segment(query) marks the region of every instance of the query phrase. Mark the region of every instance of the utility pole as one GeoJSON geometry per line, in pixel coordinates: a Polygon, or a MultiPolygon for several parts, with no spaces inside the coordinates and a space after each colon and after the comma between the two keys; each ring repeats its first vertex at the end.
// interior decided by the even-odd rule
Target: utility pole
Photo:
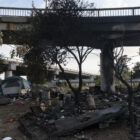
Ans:
{"type": "Polygon", "coordinates": [[[48,6],[48,0],[44,0],[45,2],[45,8],[49,7],[48,6]]]}

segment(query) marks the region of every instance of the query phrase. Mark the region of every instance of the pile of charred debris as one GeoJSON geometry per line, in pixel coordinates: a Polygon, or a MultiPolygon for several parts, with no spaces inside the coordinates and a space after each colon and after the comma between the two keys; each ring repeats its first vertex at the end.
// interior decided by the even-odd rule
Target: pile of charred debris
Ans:
{"type": "MultiPolygon", "coordinates": [[[[110,95],[103,93],[100,91],[92,93],[92,91],[91,90],[89,95],[89,91],[85,91],[81,93],[80,102],[78,106],[75,103],[73,99],[69,94],[65,100],[57,100],[57,97],[52,97],[51,100],[42,100],[39,105],[32,105],[30,108],[31,111],[26,114],[18,120],[20,124],[19,128],[29,139],[38,140],[46,140],[46,138],[56,139],[57,138],[61,136],[64,136],[74,134],[80,130],[82,130],[90,126],[92,126],[96,124],[103,124],[108,121],[118,119],[119,117],[126,116],[121,114],[127,114],[127,106],[127,96],[124,95],[126,94],[121,95],[117,93],[117,94],[110,95]]],[[[100,125],[100,127],[107,127],[104,125],[100,125]]],[[[62,95],[61,94],[60,99],[62,99],[62,95]]]]}

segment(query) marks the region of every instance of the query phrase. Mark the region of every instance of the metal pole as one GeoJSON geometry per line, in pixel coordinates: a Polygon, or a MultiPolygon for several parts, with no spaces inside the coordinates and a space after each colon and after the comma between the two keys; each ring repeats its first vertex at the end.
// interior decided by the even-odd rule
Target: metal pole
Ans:
{"type": "Polygon", "coordinates": [[[44,0],[45,2],[45,8],[47,8],[48,4],[48,0],[44,0]]]}
{"type": "Polygon", "coordinates": [[[135,105],[135,98],[134,100],[135,96],[134,98],[133,85],[133,73],[131,70],[131,90],[132,94],[131,92],[132,96],[131,103],[132,101],[131,105],[131,109],[132,113],[131,114],[132,116],[130,117],[132,117],[130,121],[131,121],[131,131],[132,135],[131,139],[134,140],[136,140],[136,133],[137,133],[135,121],[136,117],[135,119],[136,116],[135,115],[136,106],[135,105]]]}
{"type": "Polygon", "coordinates": [[[131,73],[131,90],[133,88],[132,79],[132,70],[131,73]]]}

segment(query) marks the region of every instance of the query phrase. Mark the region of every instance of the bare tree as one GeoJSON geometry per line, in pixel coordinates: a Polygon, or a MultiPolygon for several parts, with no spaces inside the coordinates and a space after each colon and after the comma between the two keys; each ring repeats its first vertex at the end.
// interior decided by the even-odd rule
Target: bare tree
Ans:
{"type": "MultiPolygon", "coordinates": [[[[66,80],[68,84],[75,96],[75,100],[77,105],[79,101],[79,97],[82,87],[82,65],[83,63],[86,59],[88,55],[93,49],[92,47],[88,46],[87,47],[83,46],[70,46],[68,41],[72,32],[80,32],[79,27],[79,23],[77,19],[82,16],[83,12],[80,9],[84,8],[89,7],[90,4],[88,4],[80,0],[76,1],[76,0],[54,0],[50,1],[49,6],[43,13],[41,11],[35,10],[33,14],[32,25],[32,27],[30,33],[27,38],[26,36],[26,41],[29,47],[29,51],[26,54],[24,58],[25,58],[26,62],[28,62],[30,57],[34,51],[34,50],[38,50],[36,56],[38,56],[42,58],[44,65],[54,64],[54,63],[58,65],[63,74],[63,76],[66,80]],[[74,58],[78,65],[79,71],[78,78],[79,76],[79,84],[78,88],[74,88],[71,84],[69,79],[68,78],[65,74],[65,69],[64,71],[63,65],[67,64],[68,57],[74,58]]],[[[27,63],[30,64],[32,63],[27,63]]]]}
{"type": "Polygon", "coordinates": [[[122,47],[120,48],[114,49],[114,57],[113,55],[114,62],[114,66],[113,66],[115,73],[116,78],[120,80],[127,88],[129,90],[131,90],[131,88],[129,84],[124,78],[122,74],[123,72],[127,72],[128,70],[128,66],[127,66],[131,59],[127,57],[127,56],[123,54],[124,50],[124,48],[122,47]]]}
{"type": "MultiPolygon", "coordinates": [[[[0,74],[7,70],[8,68],[4,63],[4,56],[0,54],[0,74]]],[[[0,45],[4,44],[3,43],[3,41],[2,36],[3,38],[3,34],[0,30],[0,45]]]]}
{"type": "Polygon", "coordinates": [[[2,39],[3,35],[3,34],[0,30],[0,45],[2,45],[3,41],[2,39]]]}
{"type": "MultiPolygon", "coordinates": [[[[79,98],[82,88],[83,84],[82,79],[82,65],[86,59],[88,55],[92,52],[94,48],[92,47],[76,46],[62,46],[64,47],[57,46],[53,47],[51,46],[49,47],[45,47],[46,48],[42,51],[42,55],[44,59],[44,63],[48,64],[48,62],[52,62],[52,64],[54,63],[58,65],[63,75],[63,77],[66,81],[68,85],[74,94],[75,96],[75,103],[78,104],[79,102],[79,98]],[[66,65],[70,58],[77,62],[76,63],[78,66],[78,75],[79,83],[77,88],[73,87],[71,83],[69,78],[67,77],[64,69],[64,65],[66,65]]],[[[44,44],[43,47],[44,48],[44,44]]]]}
{"type": "MultiPolygon", "coordinates": [[[[114,55],[115,56],[111,57],[114,61],[113,69],[114,69],[115,74],[116,78],[120,81],[126,86],[128,94],[128,105],[129,113],[130,121],[131,129],[131,133],[133,137],[134,139],[135,137],[136,131],[135,124],[136,126],[135,122],[136,124],[135,120],[136,121],[135,115],[136,115],[134,112],[134,94],[138,92],[139,90],[139,86],[137,89],[133,89],[132,84],[132,72],[131,75],[131,79],[128,81],[125,79],[122,73],[125,72],[127,72],[128,63],[129,63],[131,59],[127,57],[127,56],[123,54],[124,50],[124,48],[122,47],[120,48],[114,49],[114,55]]],[[[111,54],[110,56],[112,56],[111,54]]]]}

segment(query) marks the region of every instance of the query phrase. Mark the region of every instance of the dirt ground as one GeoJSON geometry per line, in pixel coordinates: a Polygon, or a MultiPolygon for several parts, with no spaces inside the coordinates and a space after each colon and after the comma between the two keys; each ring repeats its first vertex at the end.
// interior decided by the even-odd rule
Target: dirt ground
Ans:
{"type": "MultiPolygon", "coordinates": [[[[26,101],[24,105],[9,104],[9,105],[0,106],[0,140],[4,137],[8,137],[7,136],[11,137],[15,140],[28,140],[18,129],[18,124],[19,126],[18,119],[18,118],[24,114],[29,111],[29,106],[31,105],[31,101],[26,101]],[[8,120],[10,120],[13,119],[13,122],[8,122],[8,120]]],[[[125,122],[118,122],[120,123],[110,125],[110,127],[109,128],[101,129],[93,127],[87,128],[87,129],[82,131],[82,135],[81,133],[80,136],[83,135],[86,137],[90,138],[90,140],[128,140],[129,135],[128,134],[128,129],[125,122]]],[[[64,137],[60,139],[62,140],[76,140],[78,139],[74,137],[76,136],[67,136],[69,137],[64,137]]]]}

